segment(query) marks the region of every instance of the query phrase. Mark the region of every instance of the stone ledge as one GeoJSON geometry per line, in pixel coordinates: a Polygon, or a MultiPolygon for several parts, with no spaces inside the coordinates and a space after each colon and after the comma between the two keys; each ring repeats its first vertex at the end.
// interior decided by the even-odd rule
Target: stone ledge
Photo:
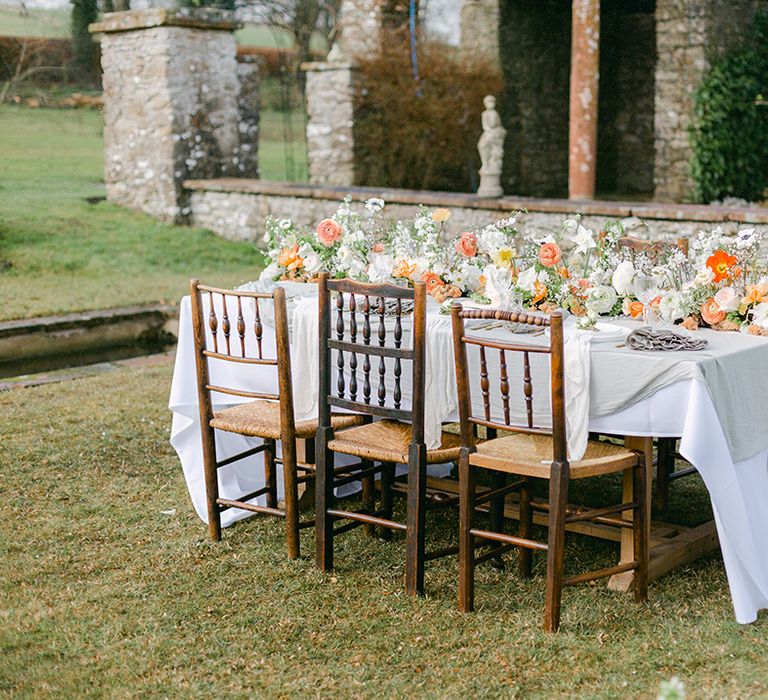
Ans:
{"type": "Polygon", "coordinates": [[[768,208],[754,207],[729,207],[708,205],[629,202],[594,200],[582,201],[559,199],[543,199],[519,197],[503,197],[499,199],[482,198],[472,194],[363,187],[312,185],[304,183],[286,183],[244,178],[219,178],[204,180],[187,180],[182,184],[187,190],[293,197],[327,200],[337,200],[349,194],[355,202],[374,197],[383,198],[387,203],[466,208],[503,212],[511,212],[523,209],[533,212],[602,216],[624,218],[633,216],[643,219],[712,223],[739,222],[747,224],[768,224],[768,208]]]}
{"type": "Polygon", "coordinates": [[[337,62],[329,61],[327,62],[305,62],[300,64],[299,69],[305,72],[317,72],[343,70],[359,70],[356,66],[348,62],[337,62]]]}
{"type": "Polygon", "coordinates": [[[232,31],[242,28],[243,24],[235,20],[233,14],[228,11],[199,8],[182,8],[176,9],[150,8],[148,9],[109,13],[105,14],[101,21],[89,25],[89,32],[94,33],[106,33],[123,32],[165,26],[172,26],[201,29],[232,31]]]}

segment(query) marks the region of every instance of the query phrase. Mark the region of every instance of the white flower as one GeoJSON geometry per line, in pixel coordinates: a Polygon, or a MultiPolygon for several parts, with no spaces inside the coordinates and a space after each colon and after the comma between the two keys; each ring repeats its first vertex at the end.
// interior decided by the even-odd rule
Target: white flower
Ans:
{"type": "Polygon", "coordinates": [[[751,247],[759,238],[756,234],[754,228],[747,229],[744,229],[737,232],[736,245],[737,249],[743,250],[751,247]]]}
{"type": "Polygon", "coordinates": [[[513,227],[516,223],[516,217],[512,216],[514,217],[509,217],[504,219],[498,220],[495,225],[496,227],[501,228],[508,228],[513,227]]]}
{"type": "Polygon", "coordinates": [[[366,201],[365,205],[365,209],[373,214],[377,213],[383,209],[385,204],[384,200],[379,198],[371,198],[366,201]]]}
{"type": "Polygon", "coordinates": [[[659,311],[662,318],[668,322],[672,323],[677,320],[685,318],[689,313],[689,307],[684,293],[673,291],[660,294],[659,311]]]}
{"type": "Polygon", "coordinates": [[[368,270],[369,282],[388,282],[392,280],[391,274],[394,266],[394,260],[391,255],[383,254],[375,254],[371,256],[371,261],[368,270]]]}
{"type": "Polygon", "coordinates": [[[613,287],[607,286],[597,286],[589,288],[587,292],[586,306],[588,311],[592,311],[598,314],[604,314],[610,312],[617,300],[617,294],[613,287]]]}
{"type": "Polygon", "coordinates": [[[292,223],[290,219],[285,218],[280,220],[279,225],[278,223],[280,229],[286,230],[291,228],[292,227],[292,223]]]}
{"type": "Polygon", "coordinates": [[[632,296],[633,291],[633,282],[636,275],[636,271],[631,261],[626,260],[618,264],[611,278],[611,283],[618,294],[624,297],[632,296]]]}
{"type": "Polygon", "coordinates": [[[589,250],[596,248],[596,243],[593,236],[593,232],[579,224],[575,235],[570,238],[575,245],[574,253],[578,255],[581,254],[587,254],[589,250]]]}
{"type": "Polygon", "coordinates": [[[489,225],[482,229],[477,235],[479,252],[491,255],[498,249],[507,245],[507,238],[503,232],[498,229],[495,225],[489,225]]]}
{"type": "Polygon", "coordinates": [[[768,302],[762,302],[755,306],[752,311],[752,323],[764,329],[768,329],[768,302]]]}
{"type": "Polygon", "coordinates": [[[319,255],[309,243],[304,243],[299,249],[298,254],[303,260],[303,266],[307,273],[314,274],[320,271],[323,267],[323,263],[319,255]]]}
{"type": "Polygon", "coordinates": [[[520,273],[517,282],[517,287],[523,292],[531,294],[535,294],[535,281],[544,282],[546,279],[546,272],[542,271],[537,273],[533,267],[532,267],[520,273]]]}
{"type": "Polygon", "coordinates": [[[484,269],[483,273],[486,278],[485,295],[490,300],[492,305],[496,307],[503,308],[511,307],[514,303],[513,285],[511,271],[506,268],[501,268],[494,265],[489,265],[484,269]]]}
{"type": "Polygon", "coordinates": [[[279,267],[277,262],[272,262],[264,269],[259,277],[260,281],[270,281],[274,279],[279,273],[279,267]]]}
{"type": "Polygon", "coordinates": [[[695,284],[702,286],[706,286],[710,284],[714,281],[714,273],[712,269],[707,266],[703,266],[697,273],[694,279],[695,284]]]}
{"type": "Polygon", "coordinates": [[[715,294],[714,299],[721,311],[726,312],[736,311],[738,309],[740,302],[740,297],[732,287],[728,286],[722,288],[715,294]]]}

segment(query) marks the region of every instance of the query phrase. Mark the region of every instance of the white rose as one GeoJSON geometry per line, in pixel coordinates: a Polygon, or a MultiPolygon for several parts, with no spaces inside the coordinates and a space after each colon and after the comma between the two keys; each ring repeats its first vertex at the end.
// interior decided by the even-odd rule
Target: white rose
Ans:
{"type": "Polygon", "coordinates": [[[531,294],[535,294],[535,282],[538,281],[543,282],[546,278],[546,273],[543,271],[537,274],[533,267],[532,267],[520,273],[517,282],[517,287],[523,292],[531,294]]]}
{"type": "Polygon", "coordinates": [[[740,298],[731,286],[721,288],[715,295],[714,299],[721,311],[726,312],[737,311],[740,302],[740,298]]]}
{"type": "Polygon", "coordinates": [[[610,312],[617,300],[617,294],[613,287],[607,286],[596,286],[589,289],[587,293],[587,302],[586,300],[587,309],[599,314],[604,314],[610,312]]]}
{"type": "Polygon", "coordinates": [[[714,279],[714,273],[709,267],[705,266],[699,270],[694,279],[695,283],[700,286],[706,286],[712,283],[714,279]]]}
{"type": "Polygon", "coordinates": [[[755,306],[752,311],[752,323],[764,329],[768,329],[768,302],[762,302],[755,306]]]}
{"type": "Polygon", "coordinates": [[[636,273],[636,271],[631,261],[622,261],[616,268],[611,278],[611,282],[617,293],[623,297],[628,297],[632,295],[633,291],[633,283],[636,273]]]}
{"type": "Polygon", "coordinates": [[[307,273],[314,274],[318,272],[322,269],[323,265],[321,258],[310,244],[304,243],[299,249],[298,254],[303,260],[303,266],[307,273]]]}
{"type": "Polygon", "coordinates": [[[371,261],[368,270],[368,277],[371,282],[388,282],[392,280],[391,275],[393,269],[394,263],[392,256],[384,254],[376,254],[371,257],[371,261]]]}
{"type": "Polygon", "coordinates": [[[672,291],[661,295],[659,305],[659,312],[664,320],[670,323],[683,318],[688,315],[688,310],[685,297],[682,293],[672,291]]]}
{"type": "Polygon", "coordinates": [[[259,277],[260,281],[272,281],[278,276],[279,272],[279,265],[275,262],[273,262],[264,269],[259,277]]]}

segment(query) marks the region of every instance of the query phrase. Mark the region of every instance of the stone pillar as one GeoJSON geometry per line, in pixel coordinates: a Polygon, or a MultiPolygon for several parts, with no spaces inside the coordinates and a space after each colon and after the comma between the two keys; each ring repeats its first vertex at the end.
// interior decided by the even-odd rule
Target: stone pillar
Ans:
{"type": "Polygon", "coordinates": [[[488,61],[498,68],[500,64],[499,35],[500,9],[498,0],[463,0],[461,7],[460,34],[460,50],[462,55],[468,59],[482,58],[488,61]]]}
{"type": "Polygon", "coordinates": [[[238,124],[239,138],[239,152],[237,156],[236,170],[239,177],[250,178],[259,178],[258,144],[260,117],[260,78],[258,58],[254,56],[238,56],[237,73],[239,90],[238,99],[238,106],[239,120],[238,124]]]}
{"type": "Polygon", "coordinates": [[[183,180],[240,174],[239,91],[234,32],[239,26],[230,13],[219,11],[153,9],[106,14],[102,21],[91,26],[92,32],[101,34],[104,101],[105,178],[108,200],[167,221],[183,222],[189,213],[187,197],[182,187],[183,180]]]}
{"type": "Polygon", "coordinates": [[[342,186],[355,185],[354,156],[354,114],[358,83],[357,71],[350,63],[312,63],[301,66],[306,73],[307,135],[307,152],[310,183],[342,186]]]}
{"type": "Polygon", "coordinates": [[[595,192],[598,110],[600,24],[600,0],[573,0],[572,11],[572,26],[569,131],[569,199],[593,199],[595,192]]]}
{"type": "Polygon", "coordinates": [[[381,40],[382,26],[381,0],[341,0],[339,16],[340,35],[334,47],[336,51],[335,55],[346,61],[357,63],[359,59],[366,58],[379,49],[381,40]]]}

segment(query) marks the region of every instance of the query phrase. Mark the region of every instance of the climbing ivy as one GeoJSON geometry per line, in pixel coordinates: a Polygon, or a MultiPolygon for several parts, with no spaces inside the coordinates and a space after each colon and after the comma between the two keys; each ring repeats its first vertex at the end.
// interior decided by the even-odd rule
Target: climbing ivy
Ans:
{"type": "Polygon", "coordinates": [[[693,153],[691,172],[696,187],[695,196],[700,201],[708,202],[730,196],[757,202],[768,196],[768,13],[759,13],[741,43],[714,62],[695,93],[694,101],[694,125],[691,130],[693,153]]]}

